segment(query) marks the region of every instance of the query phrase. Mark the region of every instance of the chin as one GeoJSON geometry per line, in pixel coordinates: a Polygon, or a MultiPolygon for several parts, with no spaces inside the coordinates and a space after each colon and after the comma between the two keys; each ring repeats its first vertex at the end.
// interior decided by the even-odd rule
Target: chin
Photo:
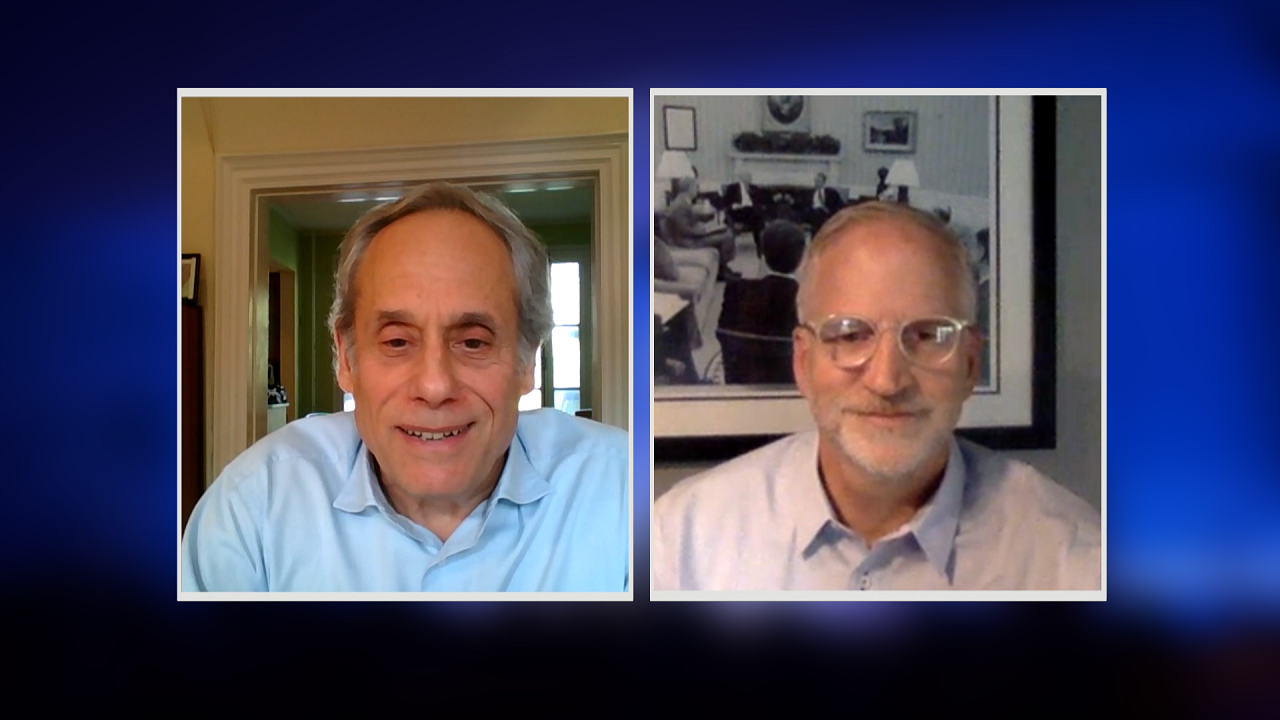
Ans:
{"type": "Polygon", "coordinates": [[[840,448],[846,457],[873,477],[888,482],[898,482],[910,479],[923,468],[937,452],[941,444],[934,439],[924,438],[906,438],[894,435],[863,435],[845,431],[840,438],[840,448]]]}

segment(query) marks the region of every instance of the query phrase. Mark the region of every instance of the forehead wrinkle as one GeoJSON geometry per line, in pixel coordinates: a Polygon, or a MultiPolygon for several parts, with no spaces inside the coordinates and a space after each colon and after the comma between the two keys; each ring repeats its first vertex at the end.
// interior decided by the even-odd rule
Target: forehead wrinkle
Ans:
{"type": "Polygon", "coordinates": [[[463,213],[448,213],[469,227],[441,233],[428,232],[411,235],[413,223],[431,222],[434,212],[409,215],[381,230],[371,244],[366,258],[357,272],[355,291],[357,316],[366,303],[374,303],[375,318],[381,319],[388,313],[406,314],[398,319],[412,321],[420,307],[426,312],[445,311],[450,318],[469,312],[494,318],[496,313],[517,312],[518,294],[508,251],[502,241],[480,222],[463,213]],[[449,291],[437,290],[437,285],[449,287],[449,291]],[[458,308],[462,303],[471,304],[471,308],[458,308]],[[493,244],[479,240],[482,235],[493,244]]]}
{"type": "MultiPolygon", "coordinates": [[[[446,329],[456,329],[477,326],[481,326],[495,330],[499,327],[499,321],[494,315],[486,311],[457,311],[448,315],[441,324],[446,329]]],[[[424,324],[414,312],[401,309],[384,309],[378,311],[375,316],[375,323],[379,326],[391,324],[403,324],[413,326],[420,326],[424,324]]]]}

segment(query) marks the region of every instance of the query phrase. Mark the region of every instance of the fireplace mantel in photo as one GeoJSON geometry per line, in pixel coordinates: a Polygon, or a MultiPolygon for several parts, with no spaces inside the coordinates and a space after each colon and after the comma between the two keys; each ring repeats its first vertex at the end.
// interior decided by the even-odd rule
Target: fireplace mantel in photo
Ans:
{"type": "Polygon", "coordinates": [[[808,186],[813,184],[814,176],[820,172],[826,174],[828,185],[838,185],[840,181],[839,174],[843,153],[833,155],[754,153],[731,151],[730,155],[734,178],[744,171],[751,173],[753,184],[764,185],[785,185],[808,186]]]}

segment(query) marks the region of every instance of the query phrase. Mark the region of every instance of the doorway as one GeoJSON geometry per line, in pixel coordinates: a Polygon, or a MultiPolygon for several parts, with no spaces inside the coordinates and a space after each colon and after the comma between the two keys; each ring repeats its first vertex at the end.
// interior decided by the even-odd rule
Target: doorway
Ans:
{"type": "MultiPolygon", "coordinates": [[[[596,419],[623,429],[629,429],[631,368],[630,335],[631,242],[629,144],[626,133],[584,137],[420,148],[335,151],[264,155],[223,155],[218,157],[215,215],[214,323],[211,374],[211,427],[207,474],[211,478],[255,440],[266,423],[266,413],[258,410],[266,393],[268,272],[269,259],[263,218],[257,201],[260,195],[315,191],[372,191],[382,187],[403,185],[406,177],[421,182],[438,179],[499,182],[538,178],[583,177],[595,180],[591,241],[594,336],[591,364],[593,392],[601,401],[596,419]]],[[[299,337],[299,358],[305,352],[299,337]]]]}
{"type": "MultiPolygon", "coordinates": [[[[383,183],[373,188],[313,188],[258,194],[259,216],[265,218],[270,258],[269,367],[289,392],[288,421],[308,415],[352,411],[355,399],[341,390],[333,370],[334,355],[326,319],[334,299],[334,277],[340,257],[340,245],[348,229],[362,216],[383,203],[394,202],[419,182],[383,183]],[[295,365],[289,352],[289,370],[283,370],[284,354],[279,351],[279,329],[284,323],[277,308],[281,270],[296,274],[297,292],[290,322],[300,350],[295,365]]],[[[521,400],[520,409],[547,407],[590,416],[593,402],[592,361],[592,236],[596,183],[592,177],[557,177],[459,183],[494,197],[513,211],[547,247],[551,266],[554,327],[551,337],[538,354],[536,390],[521,400]]],[[[285,411],[268,403],[267,422],[255,440],[279,427],[278,417],[285,411]]]]}

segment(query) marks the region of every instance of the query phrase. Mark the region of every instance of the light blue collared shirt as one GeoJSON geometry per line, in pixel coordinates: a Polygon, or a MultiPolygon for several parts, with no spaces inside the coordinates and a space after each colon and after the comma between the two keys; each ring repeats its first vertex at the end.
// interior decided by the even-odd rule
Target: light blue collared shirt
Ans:
{"type": "Polygon", "coordinates": [[[1097,510],[1027,465],[1002,457],[967,441],[953,439],[945,473],[935,493],[904,526],[870,546],[836,519],[817,472],[817,432],[793,435],[678,484],[655,501],[652,541],[655,590],[1096,590],[1101,589],[1101,521],[1097,510]]]}
{"type": "Polygon", "coordinates": [[[549,408],[521,414],[497,487],[445,541],[395,511],[385,497],[350,413],[307,418],[289,424],[252,446],[228,466],[200,500],[190,517],[182,547],[182,589],[189,591],[603,591],[622,592],[630,589],[629,548],[628,435],[623,431],[549,408]]]}

